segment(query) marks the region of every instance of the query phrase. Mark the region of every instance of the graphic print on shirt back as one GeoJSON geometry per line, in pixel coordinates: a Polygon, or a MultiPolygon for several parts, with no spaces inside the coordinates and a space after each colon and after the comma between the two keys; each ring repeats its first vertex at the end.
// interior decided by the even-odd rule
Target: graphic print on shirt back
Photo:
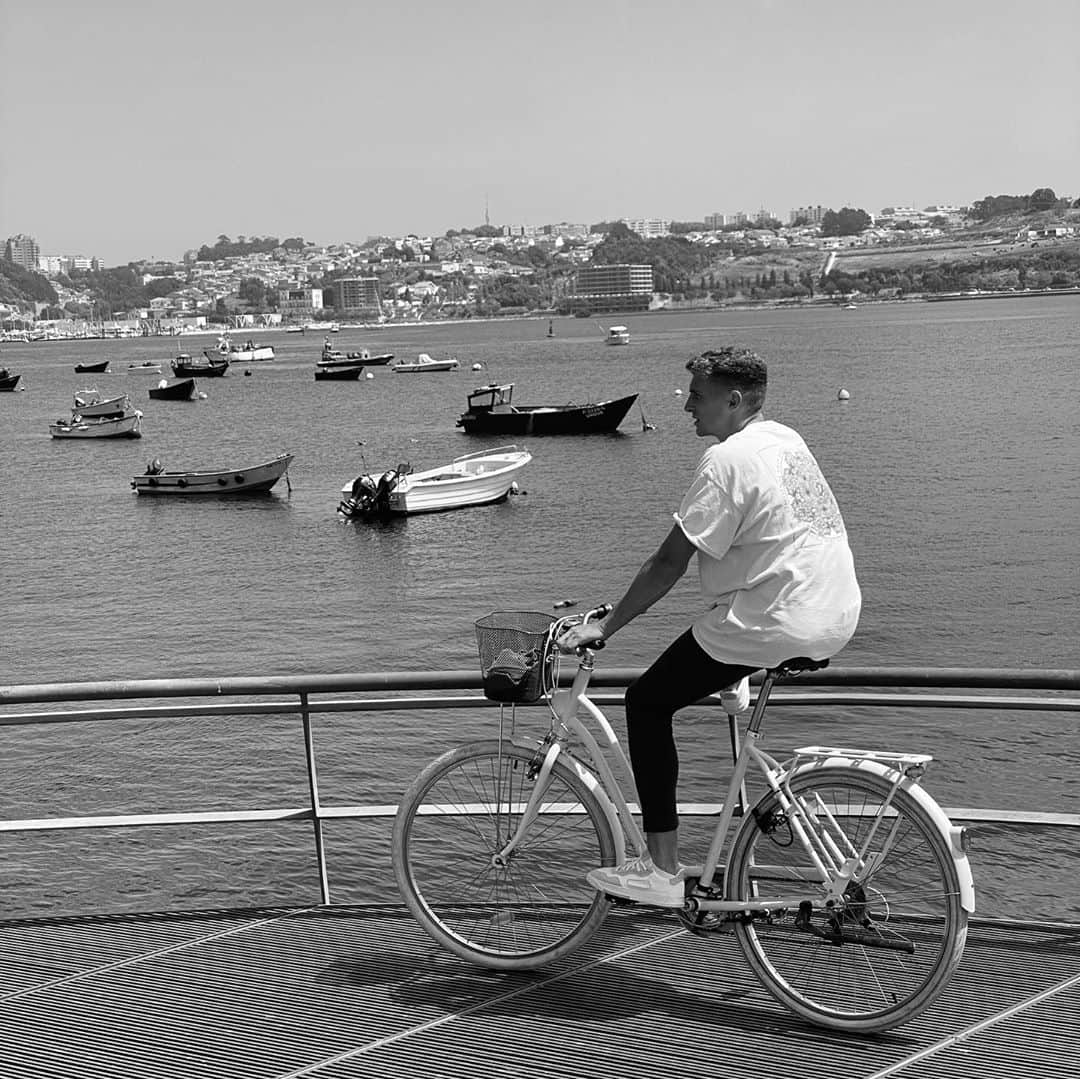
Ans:
{"type": "Polygon", "coordinates": [[[795,517],[801,522],[808,524],[814,533],[823,536],[838,536],[844,534],[844,525],[837,502],[814,458],[808,452],[784,450],[780,458],[781,482],[789,498],[795,517]]]}

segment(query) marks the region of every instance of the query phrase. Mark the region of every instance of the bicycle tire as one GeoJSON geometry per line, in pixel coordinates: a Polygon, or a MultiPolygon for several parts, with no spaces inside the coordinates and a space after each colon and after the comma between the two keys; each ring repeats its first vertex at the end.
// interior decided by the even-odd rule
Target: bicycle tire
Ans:
{"type": "Polygon", "coordinates": [[[505,866],[495,866],[492,858],[515,832],[541,759],[535,746],[495,740],[464,745],[437,758],[418,775],[404,795],[395,818],[392,843],[394,872],[402,897],[416,920],[433,939],[467,961],[497,969],[529,969],[550,963],[581,945],[595,933],[612,904],[585,881],[585,873],[598,866],[615,864],[616,850],[612,829],[597,797],[569,766],[559,759],[552,769],[542,815],[535,820],[505,866]]]}
{"type": "MultiPolygon", "coordinates": [[[[824,909],[824,884],[796,884],[795,866],[808,864],[802,845],[777,814],[778,796],[769,791],[742,823],[733,843],[727,882],[727,898],[745,901],[798,893],[803,886],[814,911],[808,922],[791,909],[736,922],[736,934],[749,965],[767,990],[790,1010],[817,1025],[849,1032],[870,1033],[902,1025],[927,1008],[944,989],[964,950],[968,916],[961,904],[960,881],[947,840],[919,801],[899,788],[874,840],[892,833],[889,850],[861,881],[849,885],[843,911],[824,909]]],[[[855,845],[872,824],[876,809],[893,788],[888,780],[872,772],[831,764],[792,778],[791,791],[805,805],[820,797],[855,845]]]]}

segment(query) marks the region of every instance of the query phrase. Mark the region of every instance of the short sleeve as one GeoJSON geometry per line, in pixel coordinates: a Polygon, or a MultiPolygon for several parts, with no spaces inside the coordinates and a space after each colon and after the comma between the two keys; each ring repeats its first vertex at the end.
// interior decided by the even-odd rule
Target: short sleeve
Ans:
{"type": "Polygon", "coordinates": [[[678,511],[673,516],[690,542],[698,549],[717,559],[722,558],[728,551],[734,539],[738,526],[738,518],[729,495],[720,487],[712,470],[704,461],[683,498],[678,511]]]}

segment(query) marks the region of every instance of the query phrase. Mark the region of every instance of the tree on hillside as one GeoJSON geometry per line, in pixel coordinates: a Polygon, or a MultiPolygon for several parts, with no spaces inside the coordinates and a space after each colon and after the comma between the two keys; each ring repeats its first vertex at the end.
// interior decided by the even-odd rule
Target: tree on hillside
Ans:
{"type": "Polygon", "coordinates": [[[1054,191],[1049,188],[1039,188],[1032,192],[1028,199],[1028,205],[1031,210],[1036,211],[1043,211],[1053,209],[1056,205],[1058,200],[1054,191]]]}
{"type": "Polygon", "coordinates": [[[241,280],[237,290],[238,298],[256,308],[261,310],[266,304],[266,285],[261,279],[254,277],[248,277],[241,280]]]}
{"type": "Polygon", "coordinates": [[[1028,200],[1027,196],[1002,195],[988,196],[975,202],[972,207],[972,214],[977,220],[984,221],[1003,214],[1023,212],[1028,209],[1028,200]]]}
{"type": "Polygon", "coordinates": [[[829,210],[824,215],[822,221],[822,236],[834,236],[857,235],[872,225],[871,218],[864,210],[845,207],[838,211],[829,210]]]}

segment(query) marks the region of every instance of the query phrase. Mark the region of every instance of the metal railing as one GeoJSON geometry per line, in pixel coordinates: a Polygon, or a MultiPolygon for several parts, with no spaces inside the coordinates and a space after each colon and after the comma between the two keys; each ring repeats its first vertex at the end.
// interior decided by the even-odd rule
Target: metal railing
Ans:
{"type": "MultiPolygon", "coordinates": [[[[325,805],[321,802],[312,715],[332,713],[497,708],[480,693],[481,677],[473,671],[440,672],[166,679],[0,686],[0,727],[27,725],[169,719],[214,716],[251,717],[298,714],[302,727],[309,804],[301,806],[0,820],[0,833],[174,825],[311,820],[323,904],[331,903],[322,825],[328,819],[393,817],[395,805],[325,805]],[[68,705],[63,709],[27,710],[29,705],[68,705]],[[89,707],[90,702],[114,702],[89,707]]],[[[1080,682],[1080,671],[905,667],[830,669],[799,677],[798,688],[785,684],[770,699],[770,708],[804,707],[998,709],[1080,713],[1080,682]]],[[[1025,812],[974,808],[948,808],[953,821],[1080,828],[1080,813],[1025,812]]],[[[601,705],[621,705],[625,688],[642,670],[619,668],[595,672],[590,695],[601,705]]],[[[714,805],[681,806],[688,814],[712,814],[720,808],[714,805]]],[[[719,708],[719,696],[703,702],[719,708]]],[[[733,749],[737,730],[731,720],[733,749]]]]}

